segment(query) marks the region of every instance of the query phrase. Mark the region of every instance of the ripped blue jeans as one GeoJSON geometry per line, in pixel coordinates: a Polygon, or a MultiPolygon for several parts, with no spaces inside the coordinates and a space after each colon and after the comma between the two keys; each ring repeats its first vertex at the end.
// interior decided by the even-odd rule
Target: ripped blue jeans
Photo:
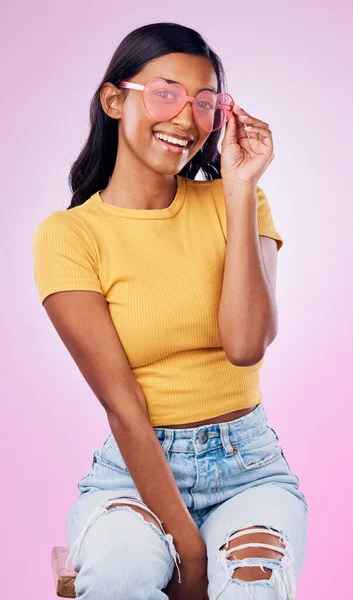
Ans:
{"type": "MultiPolygon", "coordinates": [[[[208,595],[210,600],[295,600],[296,584],[305,561],[308,505],[299,487],[299,478],[291,472],[276,432],[267,423],[267,417],[262,402],[249,413],[232,421],[182,429],[153,428],[165,454],[183,499],[205,543],[207,553],[208,595]],[[239,576],[244,567],[256,567],[257,577],[239,576]],[[276,550],[275,557],[265,550],[276,550]]],[[[177,568],[181,583],[179,564],[182,560],[175,547],[172,536],[164,530],[162,522],[143,502],[124,461],[114,437],[111,433],[101,448],[94,451],[90,472],[77,483],[80,494],[70,509],[67,520],[67,536],[71,566],[77,573],[75,581],[76,597],[85,600],[167,600],[168,596],[163,591],[177,568]],[[154,518],[147,520],[133,506],[138,506],[154,518]]]]}

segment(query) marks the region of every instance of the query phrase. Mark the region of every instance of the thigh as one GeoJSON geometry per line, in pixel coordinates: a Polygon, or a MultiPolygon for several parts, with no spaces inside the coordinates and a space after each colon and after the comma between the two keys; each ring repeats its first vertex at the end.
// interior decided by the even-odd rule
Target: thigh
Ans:
{"type": "Polygon", "coordinates": [[[123,490],[99,490],[99,491],[81,494],[74,502],[69,510],[66,521],[66,536],[70,554],[74,549],[74,544],[76,548],[81,540],[93,522],[98,519],[98,516],[104,512],[104,504],[108,501],[114,498],[125,497],[129,497],[132,499],[140,499],[139,495],[128,494],[123,490]]]}
{"type": "MultiPolygon", "coordinates": [[[[303,566],[306,549],[307,519],[307,505],[294,494],[284,487],[273,483],[267,483],[248,488],[224,502],[215,509],[200,528],[207,550],[209,590],[209,600],[245,599],[250,596],[257,600],[287,599],[294,591],[295,585],[303,566]],[[283,557],[278,560],[269,558],[227,559],[227,550],[221,549],[231,536],[241,529],[255,526],[267,527],[280,533],[285,546],[283,557]],[[245,582],[232,577],[235,567],[263,564],[273,570],[269,580],[245,582]]],[[[236,544],[241,544],[241,535],[236,544]]]]}
{"type": "Polygon", "coordinates": [[[119,498],[126,498],[125,494],[105,490],[81,495],[71,507],[67,519],[67,538],[70,552],[69,559],[77,573],[75,584],[77,597],[83,596],[88,599],[101,597],[118,599],[130,597],[134,589],[162,590],[171,579],[175,565],[171,550],[171,543],[158,526],[147,520],[138,512],[127,506],[114,506],[108,510],[107,507],[119,498]]]}

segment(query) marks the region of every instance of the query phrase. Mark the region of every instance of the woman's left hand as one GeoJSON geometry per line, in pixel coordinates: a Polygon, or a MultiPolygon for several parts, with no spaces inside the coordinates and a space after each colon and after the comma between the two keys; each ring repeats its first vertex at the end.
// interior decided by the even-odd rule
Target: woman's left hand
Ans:
{"type": "Polygon", "coordinates": [[[273,159],[274,155],[272,134],[268,124],[249,115],[241,108],[235,104],[231,117],[227,123],[224,137],[221,146],[221,173],[223,181],[229,184],[256,185],[258,181],[273,159]],[[245,129],[243,125],[251,125],[252,129],[245,129]],[[249,118],[242,118],[243,114],[249,118]],[[246,136],[248,131],[250,137],[246,136]]]}

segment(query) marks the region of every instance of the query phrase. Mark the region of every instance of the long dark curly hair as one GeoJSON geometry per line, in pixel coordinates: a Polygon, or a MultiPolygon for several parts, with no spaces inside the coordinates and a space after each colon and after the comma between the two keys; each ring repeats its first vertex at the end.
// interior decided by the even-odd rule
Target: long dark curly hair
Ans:
{"type": "MultiPolygon", "coordinates": [[[[226,79],[224,69],[220,59],[197,31],[177,23],[161,22],[142,26],[129,33],[118,46],[98,87],[91,101],[90,108],[90,129],[87,140],[78,157],[72,165],[69,175],[69,185],[73,195],[67,210],[83,203],[97,191],[106,188],[114,169],[118,146],[116,120],[108,116],[103,109],[100,100],[100,90],[107,81],[117,86],[124,80],[128,80],[140,72],[148,62],[166,54],[179,52],[207,57],[211,62],[217,77],[217,93],[226,92],[226,79]]],[[[211,133],[202,147],[192,159],[184,166],[179,175],[194,180],[200,169],[207,180],[221,178],[220,169],[220,154],[218,147],[221,129],[211,133]]]]}

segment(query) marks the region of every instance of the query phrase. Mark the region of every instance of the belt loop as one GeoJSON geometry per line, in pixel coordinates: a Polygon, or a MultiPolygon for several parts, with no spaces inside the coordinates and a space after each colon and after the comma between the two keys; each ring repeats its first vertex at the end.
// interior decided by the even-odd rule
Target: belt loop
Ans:
{"type": "Polygon", "coordinates": [[[226,456],[234,455],[234,451],[233,447],[230,442],[229,437],[229,425],[228,421],[223,423],[219,423],[220,427],[220,436],[222,443],[223,446],[226,452],[226,456]]]}
{"type": "Polygon", "coordinates": [[[174,430],[172,429],[166,428],[168,429],[164,429],[164,436],[165,436],[161,447],[166,455],[167,456],[174,438],[174,430]]]}

